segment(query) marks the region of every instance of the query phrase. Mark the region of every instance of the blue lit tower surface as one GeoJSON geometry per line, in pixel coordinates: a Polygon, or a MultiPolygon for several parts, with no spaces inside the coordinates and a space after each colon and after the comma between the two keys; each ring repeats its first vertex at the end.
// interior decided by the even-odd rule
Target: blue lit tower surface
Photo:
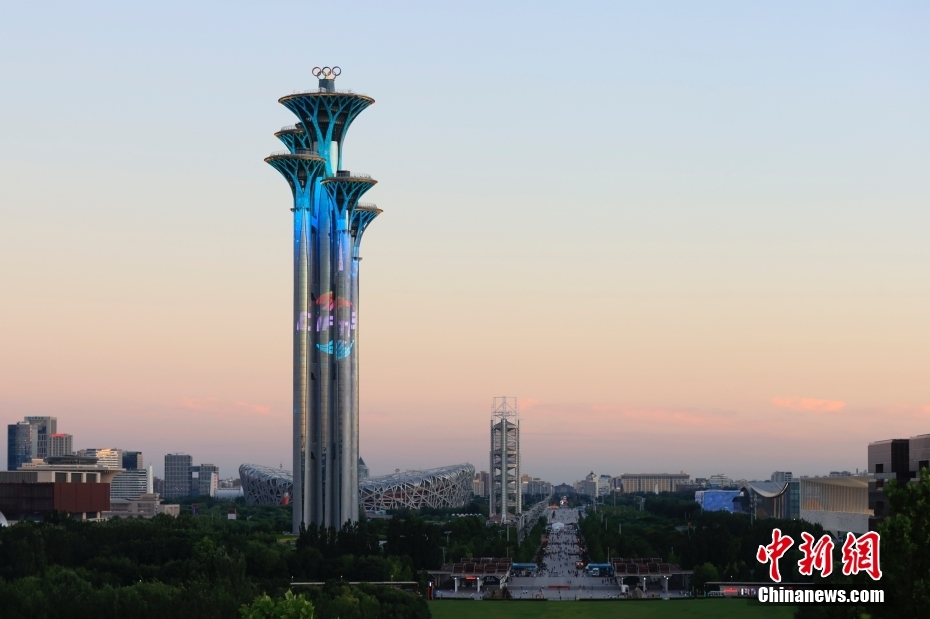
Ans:
{"type": "Polygon", "coordinates": [[[359,512],[358,478],[358,356],[359,246],[366,227],[382,210],[358,201],[376,182],[368,176],[342,170],[343,145],[349,126],[359,113],[375,102],[371,97],[334,89],[339,67],[312,70],[319,79],[319,89],[287,95],[278,101],[296,115],[299,122],[274,133],[289,149],[264,159],[284,176],[292,190],[294,221],[293,472],[293,528],[296,533],[301,523],[339,527],[346,521],[357,521],[359,512]]]}

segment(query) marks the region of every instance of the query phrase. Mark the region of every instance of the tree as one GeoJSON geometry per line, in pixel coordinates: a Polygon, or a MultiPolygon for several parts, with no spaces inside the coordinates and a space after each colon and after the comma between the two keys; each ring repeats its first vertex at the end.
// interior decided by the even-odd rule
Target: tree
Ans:
{"type": "Polygon", "coordinates": [[[888,616],[901,617],[911,617],[924,616],[930,606],[930,469],[921,469],[919,482],[900,485],[891,480],[885,491],[891,515],[880,524],[878,530],[881,536],[880,553],[880,563],[883,573],[881,584],[885,587],[887,603],[884,608],[874,610],[888,616]]]}
{"type": "Polygon", "coordinates": [[[701,565],[695,566],[693,573],[692,580],[693,587],[699,592],[702,590],[706,583],[719,581],[720,579],[719,573],[716,567],[710,562],[707,562],[701,565]]]}
{"type": "Polygon", "coordinates": [[[282,599],[274,600],[266,594],[258,596],[251,605],[243,605],[239,611],[243,619],[312,619],[314,615],[314,609],[313,604],[301,595],[295,596],[291,591],[287,591],[282,599]]]}

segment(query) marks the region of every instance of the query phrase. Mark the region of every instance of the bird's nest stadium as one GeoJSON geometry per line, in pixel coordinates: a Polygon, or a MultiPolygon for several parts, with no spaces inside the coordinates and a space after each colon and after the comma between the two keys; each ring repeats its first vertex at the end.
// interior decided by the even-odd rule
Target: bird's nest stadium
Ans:
{"type": "MultiPolygon", "coordinates": [[[[460,507],[465,506],[472,496],[472,482],[476,469],[470,464],[459,464],[432,469],[400,472],[394,474],[363,479],[359,484],[359,504],[366,511],[376,511],[406,508],[410,509],[460,507]]],[[[290,471],[253,464],[242,464],[239,470],[246,504],[285,505],[289,503],[293,486],[293,479],[290,471]]]]}
{"type": "Polygon", "coordinates": [[[242,464],[239,468],[239,472],[245,500],[247,505],[287,505],[292,495],[293,485],[293,478],[291,472],[281,469],[252,464],[242,464]]]}
{"type": "Polygon", "coordinates": [[[463,507],[472,497],[472,486],[475,470],[471,464],[460,464],[432,469],[401,472],[393,474],[365,479],[359,484],[359,503],[365,511],[374,511],[406,508],[411,509],[457,507],[463,507]]]}

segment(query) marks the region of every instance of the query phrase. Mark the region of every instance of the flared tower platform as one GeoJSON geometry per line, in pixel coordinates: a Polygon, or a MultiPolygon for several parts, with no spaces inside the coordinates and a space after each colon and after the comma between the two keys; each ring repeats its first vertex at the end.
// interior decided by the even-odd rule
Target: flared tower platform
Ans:
{"type": "Polygon", "coordinates": [[[312,71],[319,79],[319,89],[281,97],[278,101],[296,115],[299,122],[274,133],[289,150],[265,158],[287,180],[293,195],[294,252],[293,389],[293,531],[297,532],[301,524],[339,527],[347,521],[356,521],[359,515],[358,482],[358,396],[359,246],[366,227],[382,211],[371,204],[361,204],[358,199],[377,182],[366,175],[342,170],[343,144],[349,127],[358,114],[374,102],[370,97],[334,89],[339,69],[326,67],[312,71]]]}

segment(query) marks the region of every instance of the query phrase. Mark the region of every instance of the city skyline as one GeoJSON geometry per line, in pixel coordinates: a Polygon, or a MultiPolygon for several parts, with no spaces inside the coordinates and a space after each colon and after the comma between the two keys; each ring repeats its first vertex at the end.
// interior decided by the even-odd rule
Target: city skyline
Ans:
{"type": "Polygon", "coordinates": [[[675,10],[596,3],[571,14],[552,2],[531,12],[493,5],[436,8],[350,3],[356,30],[349,41],[327,31],[303,50],[304,63],[280,62],[280,14],[306,21],[314,10],[296,3],[279,12],[248,6],[222,11],[170,3],[157,7],[10,6],[0,39],[5,77],[0,110],[0,261],[5,266],[0,314],[0,421],[8,425],[29,416],[54,416],[79,448],[109,446],[142,451],[157,470],[165,454],[184,452],[232,477],[243,462],[291,468],[290,225],[282,218],[289,191],[259,159],[279,147],[269,132],[294,120],[275,100],[282,94],[314,85],[313,65],[340,64],[340,87],[376,94],[379,103],[359,119],[346,149],[347,169],[377,171],[380,183],[369,198],[390,213],[366,241],[359,452],[374,474],[471,462],[480,471],[486,462],[489,401],[503,392],[520,398],[522,471],[555,483],[571,483],[589,473],[677,472],[763,479],[778,469],[801,475],[865,467],[867,443],[927,433],[929,424],[930,252],[927,245],[930,81],[924,66],[930,8],[917,2],[846,10],[846,3],[768,7],[675,4],[675,10]]]}

